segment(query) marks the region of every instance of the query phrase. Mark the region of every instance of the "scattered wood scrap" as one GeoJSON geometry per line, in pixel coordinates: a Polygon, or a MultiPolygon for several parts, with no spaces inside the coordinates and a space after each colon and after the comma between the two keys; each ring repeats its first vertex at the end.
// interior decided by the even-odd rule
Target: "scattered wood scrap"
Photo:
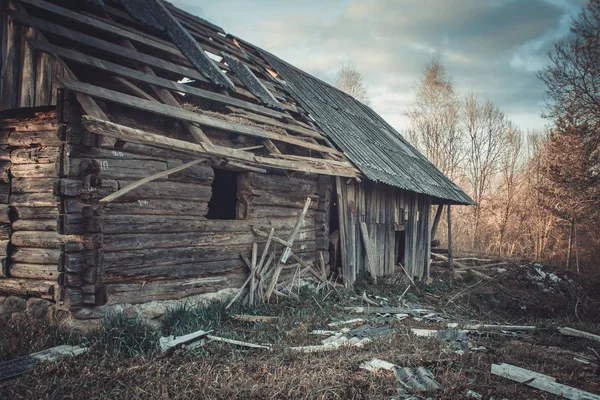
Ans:
{"type": "Polygon", "coordinates": [[[460,326],[466,330],[489,330],[512,331],[532,331],[537,329],[536,326],[530,326],[508,325],[482,324],[470,324],[460,325],[457,323],[448,323],[446,326],[449,328],[456,328],[460,326]]]}
{"type": "Polygon", "coordinates": [[[279,317],[266,316],[244,315],[232,315],[231,318],[235,320],[249,322],[270,323],[274,323],[278,322],[279,318],[279,317]]]}
{"type": "Polygon", "coordinates": [[[240,298],[247,286],[248,290],[244,300],[244,304],[255,305],[268,302],[273,294],[284,298],[293,293],[286,294],[286,286],[292,286],[299,279],[309,273],[319,281],[319,288],[327,286],[335,288],[335,284],[327,279],[324,260],[320,261],[320,268],[308,264],[292,252],[292,247],[303,224],[312,199],[308,197],[292,231],[287,240],[274,236],[274,227],[268,234],[256,229],[252,229],[256,235],[267,238],[265,246],[260,253],[260,260],[258,257],[259,253],[257,243],[253,244],[251,261],[242,254],[240,255],[246,264],[250,272],[248,277],[226,307],[227,310],[240,298]],[[291,281],[280,281],[281,271],[294,267],[303,267],[294,276],[291,281]],[[280,255],[269,251],[272,241],[281,244],[285,247],[280,255]],[[287,264],[289,259],[295,260],[294,264],[287,264]]]}
{"type": "Polygon", "coordinates": [[[208,332],[201,330],[185,335],[176,337],[172,335],[171,336],[161,337],[159,340],[159,345],[162,352],[164,353],[172,351],[179,347],[186,345],[192,345],[189,347],[197,347],[203,344],[204,340],[207,336],[208,332]]]}
{"type": "Polygon", "coordinates": [[[574,388],[563,384],[557,383],[555,378],[542,374],[508,364],[503,363],[499,365],[492,364],[491,369],[491,373],[529,386],[544,391],[569,399],[585,400],[600,400],[600,395],[598,395],[574,388]]]}
{"type": "Polygon", "coordinates": [[[87,348],[79,346],[62,345],[48,349],[1,363],[0,364],[0,380],[8,379],[25,373],[31,370],[39,363],[56,361],[59,357],[72,357],[80,355],[88,351],[87,348]]]}
{"type": "Polygon", "coordinates": [[[600,342],[600,335],[597,335],[590,333],[566,327],[559,327],[558,330],[559,333],[566,336],[578,337],[600,342]]]}
{"type": "Polygon", "coordinates": [[[213,341],[221,342],[230,344],[238,346],[256,349],[262,349],[271,351],[272,350],[272,346],[260,345],[248,342],[231,339],[215,336],[211,335],[207,335],[207,338],[213,341]]]}

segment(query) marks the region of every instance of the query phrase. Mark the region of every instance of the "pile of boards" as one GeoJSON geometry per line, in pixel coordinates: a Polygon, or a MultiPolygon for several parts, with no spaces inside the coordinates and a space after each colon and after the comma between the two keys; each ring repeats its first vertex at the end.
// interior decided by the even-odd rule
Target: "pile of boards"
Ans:
{"type": "Polygon", "coordinates": [[[327,279],[327,275],[324,258],[320,252],[320,272],[305,262],[291,251],[292,247],[300,229],[304,223],[304,219],[312,200],[308,197],[302,211],[287,241],[274,236],[274,227],[267,233],[254,228],[254,233],[260,236],[266,236],[267,240],[259,258],[258,244],[254,243],[252,249],[251,261],[245,255],[239,254],[251,272],[237,294],[225,308],[230,308],[242,295],[248,286],[247,293],[243,300],[243,305],[255,305],[268,302],[273,295],[285,297],[291,294],[291,288],[300,279],[309,273],[319,281],[319,289],[326,286],[335,286],[335,284],[327,279]],[[289,270],[297,269],[290,280],[279,281],[284,269],[289,270]],[[276,242],[284,246],[283,251],[279,255],[275,251],[269,252],[272,242],[276,242]],[[286,264],[290,259],[296,261],[291,264],[286,264]]]}

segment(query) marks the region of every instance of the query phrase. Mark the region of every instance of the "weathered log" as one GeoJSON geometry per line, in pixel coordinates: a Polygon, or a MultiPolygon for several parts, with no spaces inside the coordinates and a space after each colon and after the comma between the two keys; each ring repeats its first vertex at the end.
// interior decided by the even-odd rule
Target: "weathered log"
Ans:
{"type": "Polygon", "coordinates": [[[55,292],[55,288],[56,282],[33,279],[19,279],[15,278],[13,279],[0,279],[0,293],[4,295],[14,295],[26,297],[37,297],[52,298],[55,292]]]}
{"type": "MultiPolygon", "coordinates": [[[[249,218],[256,218],[256,219],[272,217],[273,218],[291,218],[298,215],[302,208],[303,207],[286,207],[262,205],[251,204],[249,218]]],[[[324,222],[325,216],[325,212],[317,211],[314,209],[310,209],[307,214],[307,216],[311,216],[315,218],[315,221],[324,222]]]]}
{"type": "Polygon", "coordinates": [[[11,163],[6,161],[2,161],[4,162],[0,162],[0,183],[9,183],[10,181],[10,174],[9,172],[11,167],[11,163]]]}
{"type": "Polygon", "coordinates": [[[12,231],[10,224],[1,224],[0,222],[0,240],[5,240],[9,239],[12,231]]]}
{"type": "Polygon", "coordinates": [[[103,177],[115,179],[135,179],[142,178],[163,171],[167,170],[167,163],[163,161],[141,160],[103,159],[87,159],[70,157],[68,166],[63,164],[62,170],[63,176],[73,177],[84,176],[91,173],[99,175],[103,177]]]}
{"type": "MultiPolygon", "coordinates": [[[[127,234],[105,234],[104,239],[104,249],[108,251],[113,251],[135,249],[169,248],[182,247],[216,247],[238,245],[257,243],[264,243],[266,239],[255,235],[251,232],[204,232],[174,233],[151,233],[147,234],[143,233],[139,234],[135,233],[127,234]]],[[[303,230],[299,231],[299,239],[302,241],[312,241],[316,239],[316,231],[313,229],[303,230]]],[[[282,229],[281,233],[285,233],[282,229]]]]}
{"type": "Polygon", "coordinates": [[[318,194],[318,182],[316,178],[312,179],[305,179],[297,177],[296,176],[292,179],[285,175],[265,174],[251,174],[250,178],[250,182],[253,188],[260,190],[268,190],[283,193],[298,193],[305,196],[316,195],[318,194]]]}
{"type": "Polygon", "coordinates": [[[53,126],[46,126],[41,130],[30,130],[22,131],[20,125],[18,131],[11,132],[8,138],[8,145],[15,147],[28,147],[32,145],[55,146],[59,146],[61,142],[57,135],[58,127],[59,125],[55,123],[53,126]]]}
{"type": "Polygon", "coordinates": [[[57,232],[66,235],[78,235],[98,233],[102,232],[103,219],[101,217],[81,214],[61,214],[57,219],[57,232]]]}
{"type": "Polygon", "coordinates": [[[4,183],[0,183],[0,204],[9,204],[10,196],[10,184],[4,183]]]}
{"type": "Polygon", "coordinates": [[[129,200],[125,203],[122,198],[117,202],[104,205],[104,209],[106,213],[115,215],[120,214],[149,215],[177,215],[203,217],[208,213],[208,200],[202,202],[198,201],[190,201],[175,199],[174,200],[160,199],[129,200]]]}
{"type": "Polygon", "coordinates": [[[9,271],[9,276],[19,278],[24,278],[44,280],[58,280],[58,274],[57,265],[51,264],[36,264],[15,262],[10,264],[9,271]]]}
{"type": "MultiPolygon", "coordinates": [[[[210,220],[193,216],[140,215],[106,215],[102,227],[104,233],[132,233],[136,232],[140,233],[167,232],[221,232],[225,233],[230,232],[238,232],[245,231],[250,232],[252,226],[261,227],[274,227],[277,232],[282,229],[291,229],[293,226],[289,219],[281,220],[275,219],[259,221],[239,220],[210,220]]],[[[314,226],[314,220],[307,219],[302,228],[307,229],[314,226]]]]}
{"type": "Polygon", "coordinates": [[[112,283],[121,283],[144,277],[161,278],[180,278],[201,277],[214,276],[226,274],[243,274],[247,271],[242,260],[238,259],[231,260],[209,261],[197,263],[172,265],[168,266],[156,265],[138,268],[132,270],[125,268],[119,271],[104,271],[103,280],[106,284],[112,283]]]}
{"type": "Polygon", "coordinates": [[[10,161],[14,164],[23,164],[46,163],[54,163],[58,158],[60,147],[56,146],[47,146],[45,145],[40,147],[28,147],[12,148],[10,155],[10,161]]]}
{"type": "Polygon", "coordinates": [[[0,161],[10,161],[10,156],[11,158],[10,152],[11,154],[10,147],[7,145],[0,144],[0,161]]]}
{"type": "Polygon", "coordinates": [[[0,240],[0,259],[5,258],[9,255],[10,249],[11,240],[0,240]]]}
{"type": "Polygon", "coordinates": [[[11,255],[11,259],[15,262],[27,263],[44,264],[53,264],[57,265],[60,257],[60,251],[55,249],[35,248],[16,248],[11,255]]]}
{"type": "MultiPolygon", "coordinates": [[[[156,265],[171,265],[189,263],[200,263],[210,261],[229,260],[236,259],[239,253],[250,255],[249,250],[247,245],[229,246],[225,248],[209,248],[187,247],[160,249],[148,249],[121,251],[116,252],[108,251],[104,252],[104,265],[105,271],[110,271],[133,270],[140,267],[146,267],[156,265]]],[[[292,250],[301,253],[310,252],[316,250],[316,246],[315,242],[296,242],[292,250]]]]}
{"type": "MultiPolygon", "coordinates": [[[[252,190],[252,205],[251,209],[256,208],[259,206],[276,207],[283,207],[296,208],[301,210],[304,205],[307,196],[305,194],[301,193],[292,196],[287,193],[278,193],[262,190],[252,190]]],[[[317,210],[318,201],[319,197],[315,195],[311,196],[313,200],[309,209],[313,210],[317,210]]]]}
{"type": "Polygon", "coordinates": [[[11,181],[11,191],[13,194],[32,193],[52,193],[53,189],[53,185],[55,181],[55,178],[13,178],[11,181]]]}
{"type": "Polygon", "coordinates": [[[56,219],[30,219],[32,220],[24,219],[19,219],[13,222],[12,227],[15,231],[56,231],[57,223],[56,219]]]}
{"type": "Polygon", "coordinates": [[[199,164],[208,161],[205,159],[197,159],[184,164],[180,164],[164,171],[159,172],[139,180],[127,186],[121,188],[116,192],[101,199],[100,200],[101,203],[107,203],[115,201],[126,194],[131,192],[140,187],[153,181],[161,179],[166,179],[172,175],[199,164]]]}
{"type": "MultiPolygon", "coordinates": [[[[10,208],[10,215],[11,219],[15,220],[20,218],[25,219],[55,219],[58,215],[58,209],[56,206],[50,207],[34,207],[18,206],[14,206],[10,208]]],[[[6,222],[1,220],[0,220],[0,222],[6,222]]]]}
{"type": "MultiPolygon", "coordinates": [[[[212,194],[212,190],[210,185],[184,183],[169,181],[158,181],[152,182],[137,188],[133,191],[122,196],[119,201],[143,200],[150,199],[171,199],[182,200],[209,201],[212,194]]],[[[119,183],[119,188],[122,188],[134,182],[121,180],[119,183]]]]}
{"type": "Polygon", "coordinates": [[[15,178],[51,178],[56,177],[56,173],[55,166],[52,162],[47,164],[13,164],[10,168],[11,176],[15,178]]]}
{"type": "Polygon", "coordinates": [[[85,249],[94,249],[99,248],[102,244],[102,235],[96,235],[85,236],[77,235],[62,235],[54,231],[52,232],[26,231],[19,231],[13,233],[11,236],[11,243],[18,247],[44,248],[55,249],[59,249],[62,244],[69,243],[81,243],[84,250],[85,249]]]}
{"type": "Polygon", "coordinates": [[[6,204],[0,204],[0,223],[10,223],[11,218],[11,214],[12,214],[10,205],[6,204]]]}
{"type": "Polygon", "coordinates": [[[70,196],[76,196],[82,199],[99,199],[118,190],[119,186],[119,182],[115,180],[103,179],[99,185],[88,185],[85,181],[73,179],[61,179],[55,181],[54,190],[57,195],[70,196]]]}
{"type": "Polygon", "coordinates": [[[16,207],[57,207],[58,199],[51,193],[29,193],[27,194],[18,194],[10,196],[10,205],[16,207]]]}
{"type": "Polygon", "coordinates": [[[222,289],[239,287],[243,282],[246,277],[242,274],[235,274],[222,276],[197,278],[166,280],[146,280],[133,283],[113,284],[107,285],[108,291],[108,304],[123,303],[142,303],[156,300],[179,299],[192,295],[214,292],[222,289]]]}

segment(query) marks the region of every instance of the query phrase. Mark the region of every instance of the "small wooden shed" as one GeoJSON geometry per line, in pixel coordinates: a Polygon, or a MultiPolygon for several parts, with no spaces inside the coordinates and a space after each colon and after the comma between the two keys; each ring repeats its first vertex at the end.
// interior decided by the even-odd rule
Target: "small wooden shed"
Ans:
{"type": "Polygon", "coordinates": [[[378,276],[392,273],[399,262],[418,280],[428,274],[430,243],[430,213],[432,204],[473,204],[472,200],[429,162],[376,113],[344,93],[210,23],[161,0],[0,0],[1,63],[0,134],[0,255],[2,259],[0,294],[45,297],[74,310],[119,302],[134,303],[178,298],[242,286],[248,272],[241,255],[249,257],[253,243],[265,243],[268,230],[283,234],[292,230],[308,196],[313,200],[291,250],[305,263],[315,263],[322,258],[347,286],[362,272],[378,276]]]}

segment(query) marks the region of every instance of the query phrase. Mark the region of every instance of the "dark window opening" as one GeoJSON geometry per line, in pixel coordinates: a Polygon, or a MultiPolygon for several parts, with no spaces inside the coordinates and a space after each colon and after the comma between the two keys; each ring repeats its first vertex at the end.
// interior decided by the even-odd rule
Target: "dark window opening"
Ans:
{"type": "Polygon", "coordinates": [[[212,195],[208,205],[208,212],[206,216],[207,219],[236,220],[237,195],[238,181],[239,172],[216,169],[214,170],[214,178],[212,184],[212,195]]]}
{"type": "Polygon", "coordinates": [[[405,230],[395,231],[395,258],[396,264],[400,264],[404,265],[405,259],[404,260],[405,253],[406,239],[405,230]]]}

